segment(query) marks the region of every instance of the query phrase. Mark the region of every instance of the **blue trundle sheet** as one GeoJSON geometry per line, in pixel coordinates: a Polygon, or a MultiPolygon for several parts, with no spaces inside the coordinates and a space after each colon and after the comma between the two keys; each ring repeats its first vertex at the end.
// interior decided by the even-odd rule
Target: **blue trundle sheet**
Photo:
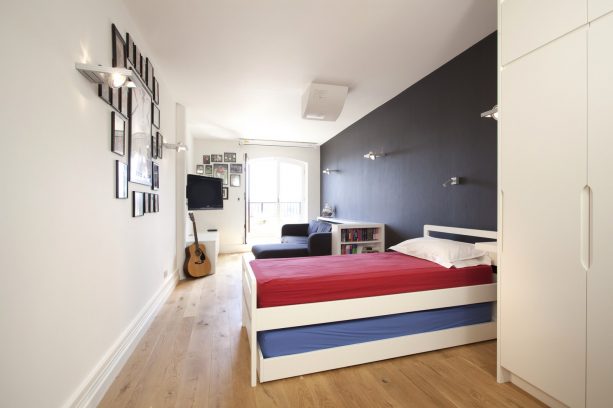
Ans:
{"type": "Polygon", "coordinates": [[[341,346],[440,330],[457,327],[482,323],[491,321],[492,311],[492,302],[437,309],[337,322],[258,332],[258,341],[264,358],[276,357],[307,352],[341,346]]]}

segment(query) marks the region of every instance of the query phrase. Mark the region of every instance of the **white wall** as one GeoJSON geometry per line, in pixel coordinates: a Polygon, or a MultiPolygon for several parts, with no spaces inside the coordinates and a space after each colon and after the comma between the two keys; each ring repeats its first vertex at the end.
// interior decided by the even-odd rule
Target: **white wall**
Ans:
{"type": "MultiPolygon", "coordinates": [[[[142,52],[153,60],[161,89],[161,114],[162,132],[170,143],[175,139],[175,101],[165,81],[164,70],[120,1],[64,0],[59,1],[33,0],[21,2],[4,2],[0,16],[0,35],[2,94],[0,117],[2,139],[0,221],[1,241],[0,252],[0,407],[56,407],[71,404],[98,366],[145,306],[173,275],[176,262],[175,227],[175,153],[168,151],[160,162],[160,213],[131,218],[131,200],[114,199],[114,163],[118,156],[110,152],[110,109],[97,96],[97,90],[74,69],[75,61],[111,65],[111,22],[134,35],[142,52]]],[[[147,187],[130,184],[130,189],[149,191],[147,187]]]]}
{"type": "MultiPolygon", "coordinates": [[[[202,164],[202,154],[222,154],[226,152],[237,152],[237,162],[244,163],[244,152],[251,159],[269,157],[284,157],[303,161],[308,164],[308,172],[307,176],[308,190],[307,213],[309,219],[314,219],[319,215],[320,197],[320,164],[319,147],[313,148],[274,147],[262,146],[239,146],[238,141],[232,140],[193,138],[192,161],[188,168],[188,173],[196,174],[196,164],[202,164]]],[[[244,250],[243,241],[244,227],[245,221],[244,210],[245,174],[241,178],[241,187],[229,187],[229,199],[224,201],[224,210],[217,210],[195,211],[196,222],[199,230],[210,228],[217,228],[220,233],[220,251],[226,253],[244,250]]],[[[186,231],[191,232],[191,224],[186,231]]]]}

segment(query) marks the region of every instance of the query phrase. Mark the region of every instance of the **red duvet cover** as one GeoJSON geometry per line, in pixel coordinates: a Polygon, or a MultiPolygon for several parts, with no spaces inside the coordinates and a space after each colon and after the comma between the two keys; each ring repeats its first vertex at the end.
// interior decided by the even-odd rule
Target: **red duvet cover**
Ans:
{"type": "Polygon", "coordinates": [[[255,260],[250,262],[257,281],[258,307],[268,307],[356,298],[439,289],[492,283],[492,268],[484,265],[461,268],[445,268],[432,262],[395,252],[365,254],[255,260]]]}

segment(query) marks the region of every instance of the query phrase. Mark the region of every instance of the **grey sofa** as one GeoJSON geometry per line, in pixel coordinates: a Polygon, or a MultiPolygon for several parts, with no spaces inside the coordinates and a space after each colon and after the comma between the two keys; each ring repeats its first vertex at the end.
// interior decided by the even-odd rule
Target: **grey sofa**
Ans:
{"type": "Polygon", "coordinates": [[[331,224],[321,221],[313,220],[308,223],[298,224],[287,224],[282,226],[281,237],[281,243],[275,244],[262,244],[253,246],[252,251],[256,259],[297,257],[331,255],[331,224]]]}

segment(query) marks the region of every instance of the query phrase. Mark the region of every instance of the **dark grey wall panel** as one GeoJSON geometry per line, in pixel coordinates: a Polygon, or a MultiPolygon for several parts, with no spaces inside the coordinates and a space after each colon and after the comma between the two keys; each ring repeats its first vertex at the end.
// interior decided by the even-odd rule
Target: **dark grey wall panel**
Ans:
{"type": "Polygon", "coordinates": [[[497,137],[495,120],[480,118],[480,113],[491,108],[497,101],[497,71],[496,33],[493,33],[443,66],[369,114],[321,146],[321,168],[339,169],[340,172],[321,176],[321,202],[336,206],[336,217],[386,223],[386,245],[392,245],[405,239],[421,236],[423,224],[432,224],[492,230],[496,230],[497,137]],[[369,151],[384,151],[388,156],[374,161],[361,157],[369,151]],[[454,176],[462,177],[462,184],[443,188],[441,183],[454,176]]]}

